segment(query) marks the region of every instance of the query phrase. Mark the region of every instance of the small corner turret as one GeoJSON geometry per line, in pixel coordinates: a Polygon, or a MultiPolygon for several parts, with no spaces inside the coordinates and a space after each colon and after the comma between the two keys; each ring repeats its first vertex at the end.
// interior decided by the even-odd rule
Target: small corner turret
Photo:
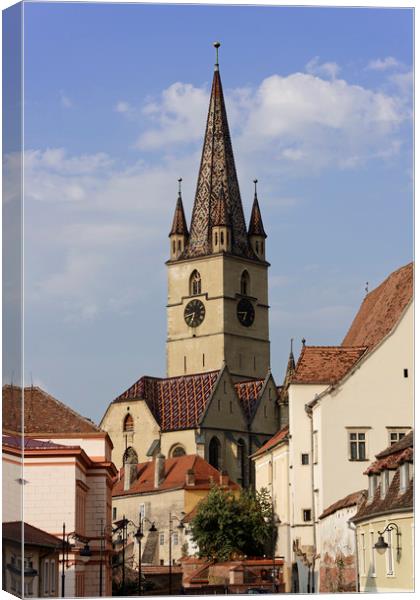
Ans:
{"type": "Polygon", "coordinates": [[[258,180],[255,178],[254,183],[255,188],[254,195],[254,199],[249,223],[248,234],[249,241],[257,257],[261,260],[265,260],[265,240],[267,236],[265,232],[260,211],[257,194],[257,186],[258,180]]]}
{"type": "Polygon", "coordinates": [[[179,187],[178,192],[178,196],[171,230],[169,234],[170,242],[170,260],[177,260],[183,252],[186,246],[189,234],[188,232],[182,200],[181,187],[182,178],[178,178],[179,187]]]}
{"type": "Polygon", "coordinates": [[[215,209],[215,215],[212,230],[212,247],[213,253],[224,252],[231,252],[232,235],[231,228],[231,223],[227,207],[223,184],[220,189],[220,192],[215,209]]]}

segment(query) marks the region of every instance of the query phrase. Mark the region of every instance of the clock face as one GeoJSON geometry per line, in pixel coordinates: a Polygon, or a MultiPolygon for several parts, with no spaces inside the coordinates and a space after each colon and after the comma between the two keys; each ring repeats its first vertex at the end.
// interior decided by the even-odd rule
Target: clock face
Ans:
{"type": "Polygon", "coordinates": [[[239,321],[242,325],[247,327],[251,326],[254,321],[255,316],[255,312],[254,308],[252,304],[248,299],[242,298],[239,302],[237,306],[237,316],[239,321]]]}
{"type": "Polygon", "coordinates": [[[196,327],[200,325],[203,321],[205,317],[205,307],[203,303],[198,299],[194,299],[189,302],[186,306],[184,312],[184,319],[188,326],[192,327],[196,327]]]}

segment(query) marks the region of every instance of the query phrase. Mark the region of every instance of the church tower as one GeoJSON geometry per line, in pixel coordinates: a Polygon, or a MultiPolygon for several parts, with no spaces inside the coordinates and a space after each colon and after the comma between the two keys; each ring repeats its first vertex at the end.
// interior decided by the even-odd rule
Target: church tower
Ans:
{"type": "MultiPolygon", "coordinates": [[[[168,293],[167,316],[168,326],[167,349],[167,377],[187,375],[220,369],[225,360],[233,379],[265,378],[270,365],[270,350],[268,320],[268,292],[267,273],[269,265],[265,258],[265,235],[256,189],[248,231],[246,226],[231,142],[217,57],[214,73],[201,161],[190,227],[188,232],[180,191],[170,236],[170,258],[167,262],[168,272],[168,293]]],[[[217,53],[220,44],[214,43],[217,53]]]]}

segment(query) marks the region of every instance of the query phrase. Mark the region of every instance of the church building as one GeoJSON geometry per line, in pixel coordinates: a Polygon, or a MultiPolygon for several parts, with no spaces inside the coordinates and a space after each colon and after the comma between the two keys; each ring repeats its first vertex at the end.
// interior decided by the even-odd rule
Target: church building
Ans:
{"type": "Polygon", "coordinates": [[[269,315],[268,294],[268,263],[266,259],[266,237],[258,200],[256,179],[254,200],[247,229],[238,183],[218,63],[216,59],[204,142],[190,227],[187,226],[180,185],[169,239],[167,324],[167,378],[143,376],[109,404],[100,426],[107,431],[114,445],[113,460],[118,468],[127,463],[137,463],[152,459],[161,454],[168,458],[188,454],[198,454],[219,470],[225,470],[233,480],[246,487],[254,482],[249,457],[279,429],[280,419],[277,388],[270,371],[269,315]]]}

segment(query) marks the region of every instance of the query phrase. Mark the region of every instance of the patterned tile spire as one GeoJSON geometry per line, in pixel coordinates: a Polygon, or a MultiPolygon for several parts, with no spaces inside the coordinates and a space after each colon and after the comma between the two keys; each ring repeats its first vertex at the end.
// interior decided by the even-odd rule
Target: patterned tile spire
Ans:
{"type": "Polygon", "coordinates": [[[260,211],[257,194],[257,180],[254,180],[255,189],[254,198],[250,219],[248,233],[250,235],[256,235],[263,236],[265,239],[267,236],[265,232],[260,211]]]}
{"type": "MultiPolygon", "coordinates": [[[[211,254],[211,235],[213,226],[218,213],[218,203],[221,186],[224,190],[226,205],[232,229],[232,239],[231,250],[233,254],[253,259],[257,259],[249,243],[232,148],[217,56],[215,67],[201,161],[191,222],[189,242],[181,258],[186,258],[211,254]]],[[[217,51],[220,45],[217,41],[214,45],[217,51]]]]}
{"type": "Polygon", "coordinates": [[[171,230],[169,236],[177,234],[182,235],[188,236],[188,229],[186,221],[185,216],[182,200],[181,189],[181,183],[182,179],[181,178],[177,181],[179,182],[179,188],[177,201],[171,230]]]}

